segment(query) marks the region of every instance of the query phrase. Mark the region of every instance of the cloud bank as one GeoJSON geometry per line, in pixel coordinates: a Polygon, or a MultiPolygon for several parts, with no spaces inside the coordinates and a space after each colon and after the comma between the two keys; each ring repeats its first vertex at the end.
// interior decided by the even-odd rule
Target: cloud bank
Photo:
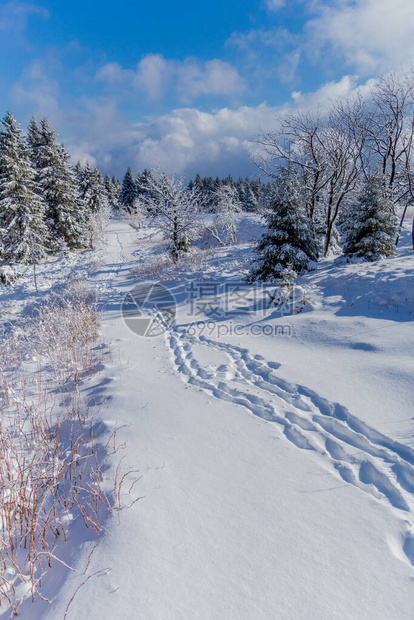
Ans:
{"type": "Polygon", "coordinates": [[[96,72],[95,80],[104,83],[110,91],[121,86],[129,88],[141,93],[151,100],[161,99],[172,88],[182,102],[190,103],[201,96],[230,95],[240,93],[246,88],[246,84],[236,69],[230,63],[217,59],[201,62],[194,58],[188,58],[182,61],[165,59],[162,54],[147,54],[139,62],[134,70],[126,69],[115,62],[107,63],[96,72]]]}
{"type": "Polygon", "coordinates": [[[317,15],[308,22],[305,29],[307,39],[306,44],[309,52],[313,50],[321,54],[326,47],[342,57],[346,63],[357,71],[364,74],[388,70],[413,58],[414,50],[414,3],[410,0],[343,0],[336,3],[316,2],[315,7],[317,15]]]}
{"type": "MultiPolygon", "coordinates": [[[[312,93],[293,92],[289,102],[281,106],[272,106],[264,102],[254,106],[223,107],[216,110],[206,112],[193,107],[181,107],[164,114],[147,117],[144,121],[134,122],[121,113],[116,98],[84,99],[78,107],[59,106],[59,89],[56,81],[47,78],[47,70],[38,62],[34,62],[14,89],[16,99],[23,100],[28,98],[37,116],[47,116],[52,126],[56,128],[71,153],[73,162],[89,160],[93,164],[97,164],[105,171],[122,177],[128,165],[136,172],[159,163],[162,168],[192,177],[198,172],[203,175],[222,176],[229,174],[234,176],[255,174],[259,171],[248,157],[258,148],[257,139],[260,130],[267,131],[275,127],[278,117],[297,108],[304,110],[326,108],[335,100],[346,97],[358,87],[356,76],[345,76],[337,81],[331,81],[312,93]]],[[[104,79],[120,80],[119,72],[106,65],[104,79]]]]}
{"type": "MultiPolygon", "coordinates": [[[[203,60],[193,57],[181,59],[167,58],[159,53],[146,53],[132,66],[123,66],[114,59],[85,60],[84,65],[68,69],[62,51],[62,59],[54,50],[29,63],[11,89],[11,97],[26,122],[33,111],[39,117],[46,116],[69,148],[74,162],[87,160],[104,170],[122,177],[129,164],[137,172],[158,162],[162,167],[191,177],[196,173],[224,176],[229,173],[235,176],[258,172],[248,157],[256,148],[255,141],[260,130],[273,129],[277,116],[290,110],[325,107],[359,89],[369,89],[374,75],[396,68],[414,56],[414,1],[407,0],[292,0],[292,4],[281,0],[262,0],[270,25],[260,25],[245,32],[234,32],[222,46],[226,57],[203,60]],[[283,20],[271,22],[293,7],[301,14],[301,25],[294,32],[283,20]],[[316,87],[312,88],[302,86],[313,68],[316,87]],[[281,88],[287,96],[278,98],[281,88]]],[[[31,3],[9,2],[0,8],[0,31],[24,32],[31,16],[48,17],[47,11],[31,3]]]]}

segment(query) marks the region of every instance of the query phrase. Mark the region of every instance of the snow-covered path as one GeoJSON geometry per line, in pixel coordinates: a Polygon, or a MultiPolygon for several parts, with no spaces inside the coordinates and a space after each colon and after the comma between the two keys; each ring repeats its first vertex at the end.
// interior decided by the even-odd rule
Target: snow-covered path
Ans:
{"type": "MultiPolygon", "coordinates": [[[[123,468],[138,469],[142,477],[135,489],[143,499],[122,512],[120,525],[114,520],[92,558],[90,573],[110,565],[110,573],[88,580],[71,603],[68,619],[210,620],[337,619],[379,620],[412,619],[414,607],[414,540],[411,536],[414,482],[414,452],[407,446],[379,433],[338,405],[328,402],[310,389],[279,378],[277,360],[265,359],[243,347],[185,335],[178,326],[162,338],[141,338],[129,332],[120,315],[120,302],[133,283],[128,276],[137,248],[135,232],[124,222],[111,223],[104,264],[94,277],[102,291],[105,339],[112,344],[112,358],[103,380],[108,398],[101,412],[108,425],[122,424],[117,440],[125,443],[123,468]]],[[[72,594],[82,579],[71,575],[47,617],[60,619],[72,594]]],[[[77,561],[83,565],[91,547],[85,547],[77,561]]]]}
{"type": "MultiPolygon", "coordinates": [[[[300,449],[313,450],[325,457],[345,482],[352,484],[380,499],[384,496],[391,505],[410,514],[414,507],[414,450],[382,435],[353,416],[343,407],[337,403],[331,403],[308,388],[292,384],[277,378],[274,373],[278,365],[273,362],[266,362],[262,356],[251,356],[249,351],[226,343],[192,337],[184,338],[177,335],[167,336],[167,342],[171,350],[178,372],[182,373],[188,382],[213,394],[216,398],[244,406],[255,415],[278,424],[282,429],[285,437],[300,449]],[[223,353],[227,363],[221,364],[216,373],[207,372],[197,360],[197,351],[201,348],[211,348],[223,353]],[[349,452],[350,447],[358,451],[354,454],[349,452]]],[[[405,542],[404,547],[408,552],[409,559],[414,564],[411,547],[414,542],[414,534],[412,543],[405,542]]]]}

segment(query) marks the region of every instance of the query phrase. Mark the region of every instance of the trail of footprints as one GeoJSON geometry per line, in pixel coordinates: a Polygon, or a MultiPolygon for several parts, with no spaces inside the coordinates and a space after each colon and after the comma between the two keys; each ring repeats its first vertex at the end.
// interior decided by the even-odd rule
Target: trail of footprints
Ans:
{"type": "MultiPolygon", "coordinates": [[[[414,450],[381,434],[354,416],[343,406],[328,401],[306,387],[289,383],[274,374],[280,364],[266,361],[261,355],[251,356],[247,349],[201,337],[191,337],[176,329],[165,336],[177,370],[188,383],[203,389],[220,399],[242,405],[255,415],[278,424],[286,439],[301,449],[314,451],[324,457],[328,467],[345,481],[381,500],[385,500],[395,508],[409,521],[414,505],[414,450]],[[221,353],[227,362],[216,367],[200,364],[195,353],[200,346],[221,353]]],[[[408,531],[402,545],[405,555],[414,567],[414,533],[408,531]]]]}

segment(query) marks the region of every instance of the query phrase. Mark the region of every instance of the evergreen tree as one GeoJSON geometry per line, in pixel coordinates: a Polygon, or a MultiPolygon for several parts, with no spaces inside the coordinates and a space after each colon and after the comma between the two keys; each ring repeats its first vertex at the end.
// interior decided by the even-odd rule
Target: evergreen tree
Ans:
{"type": "Polygon", "coordinates": [[[229,175],[222,180],[222,184],[223,184],[230,187],[234,187],[234,182],[231,175],[229,175]]]}
{"type": "Polygon", "coordinates": [[[194,181],[194,185],[197,186],[199,192],[200,191],[201,193],[203,186],[203,182],[199,173],[197,173],[194,181]]]}
{"type": "Polygon", "coordinates": [[[80,180],[80,196],[87,213],[87,214],[96,213],[106,207],[108,202],[107,199],[104,182],[98,168],[92,169],[88,161],[82,170],[78,168],[78,173],[80,180]]]}
{"type": "Polygon", "coordinates": [[[109,206],[113,211],[119,210],[120,189],[120,185],[118,180],[114,177],[110,178],[107,172],[104,179],[104,184],[107,198],[109,206]]]}
{"type": "Polygon", "coordinates": [[[253,186],[249,179],[245,179],[244,188],[243,205],[245,210],[249,212],[257,212],[258,202],[257,197],[254,191],[253,186]]]}
{"type": "Polygon", "coordinates": [[[151,171],[147,169],[143,169],[145,170],[138,174],[135,182],[136,186],[136,190],[138,197],[144,195],[148,194],[148,186],[152,186],[153,181],[154,183],[154,178],[151,171]]]}
{"type": "Polygon", "coordinates": [[[207,194],[211,194],[215,192],[217,188],[215,182],[211,176],[207,177],[204,177],[203,182],[203,189],[206,193],[207,194]]]}
{"type": "Polygon", "coordinates": [[[39,166],[39,150],[42,142],[41,131],[39,125],[33,115],[28,125],[26,141],[28,149],[30,159],[33,167],[37,170],[39,166]]]}
{"type": "Polygon", "coordinates": [[[244,179],[240,178],[235,182],[230,174],[222,180],[218,177],[214,179],[207,177],[201,178],[198,173],[194,180],[189,183],[188,188],[198,187],[202,200],[202,206],[204,211],[209,212],[214,212],[217,192],[224,186],[232,188],[236,190],[243,210],[252,212],[256,212],[267,202],[269,202],[270,184],[263,185],[259,179],[251,180],[248,178],[244,179]]]}
{"type": "Polygon", "coordinates": [[[35,172],[30,162],[28,151],[24,143],[21,131],[11,113],[7,112],[2,122],[2,126],[0,130],[0,243],[1,259],[4,263],[17,262],[31,263],[36,262],[46,255],[47,235],[47,228],[44,222],[45,212],[45,205],[40,196],[38,188],[35,183],[35,172]]]}
{"type": "Polygon", "coordinates": [[[121,185],[119,181],[116,176],[112,176],[112,185],[113,189],[114,197],[116,196],[116,202],[118,210],[119,208],[121,190],[121,185]]]}
{"type": "Polygon", "coordinates": [[[395,240],[398,228],[398,222],[393,210],[393,203],[390,190],[383,175],[378,174],[369,179],[366,183],[363,191],[360,195],[357,203],[353,206],[348,223],[345,223],[345,232],[346,238],[344,246],[344,253],[363,257],[371,261],[375,260],[382,256],[391,256],[395,250],[395,240]]]}
{"type": "Polygon", "coordinates": [[[122,206],[127,212],[132,213],[134,210],[134,202],[138,195],[137,186],[135,181],[134,176],[130,167],[128,167],[127,171],[124,177],[120,197],[120,202],[122,206]]]}
{"type": "Polygon", "coordinates": [[[112,182],[110,177],[108,173],[106,171],[104,179],[104,185],[106,193],[108,200],[109,203],[110,201],[112,189],[112,182]]]}
{"type": "Polygon", "coordinates": [[[98,168],[92,169],[88,161],[83,169],[79,163],[76,168],[78,176],[80,180],[80,199],[85,211],[86,223],[89,239],[89,245],[91,249],[94,249],[97,241],[102,238],[110,215],[109,205],[105,188],[104,181],[98,168]]]}
{"type": "Polygon", "coordinates": [[[300,204],[298,193],[297,184],[294,179],[283,176],[277,181],[277,191],[270,212],[266,215],[267,231],[260,240],[255,250],[256,258],[253,262],[248,281],[272,281],[283,280],[288,272],[292,275],[301,273],[309,268],[310,261],[318,260],[318,249],[313,237],[308,218],[300,204]]]}
{"type": "Polygon", "coordinates": [[[150,216],[154,215],[152,208],[154,201],[150,200],[152,197],[156,203],[157,197],[153,192],[153,188],[157,185],[157,181],[151,171],[151,170],[146,169],[137,175],[136,182],[137,198],[134,203],[135,207],[134,209],[142,218],[145,214],[141,211],[144,209],[150,216]]]}
{"type": "Polygon", "coordinates": [[[46,119],[42,120],[39,127],[33,118],[28,129],[27,139],[31,156],[36,172],[36,180],[47,207],[46,216],[46,222],[48,226],[50,246],[54,250],[62,247],[73,248],[83,247],[85,243],[85,219],[79,204],[77,182],[69,161],[69,156],[64,146],[57,144],[55,132],[51,130],[46,119]]]}
{"type": "MultiPolygon", "coordinates": [[[[213,212],[215,203],[215,194],[221,184],[220,179],[213,180],[211,176],[209,177],[203,177],[202,182],[201,194],[203,209],[207,212],[213,212]]],[[[198,185],[196,182],[196,188],[198,185]]]]}
{"type": "Polygon", "coordinates": [[[244,207],[244,182],[242,178],[240,176],[235,185],[238,194],[239,200],[243,207],[244,207]]]}
{"type": "Polygon", "coordinates": [[[83,168],[79,160],[76,165],[74,167],[74,171],[78,186],[79,191],[80,191],[82,182],[83,180],[83,168]]]}

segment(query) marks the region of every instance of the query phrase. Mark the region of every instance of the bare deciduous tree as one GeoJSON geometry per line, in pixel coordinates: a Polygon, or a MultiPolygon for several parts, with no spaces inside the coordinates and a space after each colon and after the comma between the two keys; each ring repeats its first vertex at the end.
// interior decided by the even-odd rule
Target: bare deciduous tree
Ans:
{"type": "Polygon", "coordinates": [[[325,121],[318,115],[305,114],[290,115],[281,122],[278,130],[262,135],[259,140],[266,154],[257,162],[260,168],[275,177],[283,169],[296,174],[300,183],[303,203],[314,230],[317,221],[323,221],[324,255],[328,255],[335,223],[346,198],[355,188],[360,170],[363,143],[354,128],[353,120],[358,112],[357,106],[349,104],[346,109],[348,116],[342,113],[346,108],[334,107],[325,121]]]}
{"type": "Polygon", "coordinates": [[[214,215],[212,223],[207,229],[220,244],[224,245],[228,244],[230,245],[236,243],[236,230],[237,214],[241,212],[241,204],[238,196],[237,191],[234,187],[227,185],[222,185],[214,194],[214,215]]]}
{"type": "Polygon", "coordinates": [[[414,190],[412,164],[414,133],[414,76],[391,74],[380,79],[365,100],[360,96],[354,94],[348,101],[335,103],[324,117],[319,114],[293,114],[280,119],[277,129],[260,135],[258,139],[262,152],[256,159],[256,163],[262,171],[275,179],[283,170],[293,173],[300,179],[302,200],[312,224],[315,234],[322,233],[324,237],[323,248],[324,257],[329,252],[337,219],[347,202],[352,198],[360,183],[378,173],[382,174],[393,194],[394,208],[402,207],[400,231],[409,205],[414,204],[414,190]]]}
{"type": "Polygon", "coordinates": [[[186,187],[183,178],[176,178],[173,174],[169,175],[157,168],[154,175],[149,176],[141,185],[145,193],[141,195],[141,200],[153,220],[154,226],[160,230],[166,239],[170,241],[170,250],[173,261],[178,262],[180,255],[188,250],[192,240],[197,233],[199,225],[199,209],[200,201],[199,190],[195,185],[191,190],[186,187]]]}
{"type": "MultiPolygon", "coordinates": [[[[396,241],[397,245],[408,208],[414,201],[413,174],[412,168],[414,129],[414,74],[410,73],[397,77],[394,73],[384,77],[373,91],[370,121],[368,126],[370,131],[369,142],[372,159],[378,161],[390,187],[393,191],[394,207],[399,204],[403,207],[396,241]]],[[[413,250],[414,248],[414,221],[413,223],[413,250]]]]}

